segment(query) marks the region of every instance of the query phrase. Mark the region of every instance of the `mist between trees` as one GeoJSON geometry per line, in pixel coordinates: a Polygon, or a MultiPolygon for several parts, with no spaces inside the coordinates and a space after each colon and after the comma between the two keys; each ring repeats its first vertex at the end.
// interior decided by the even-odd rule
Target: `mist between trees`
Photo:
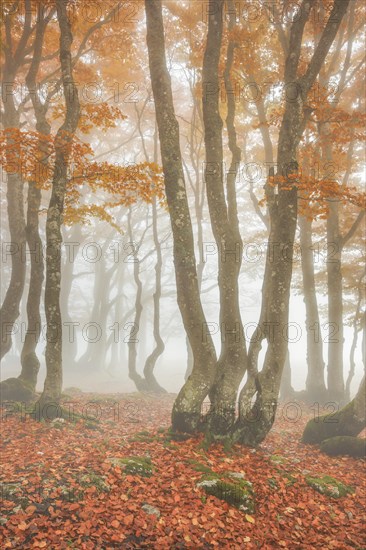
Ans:
{"type": "Polygon", "coordinates": [[[364,326],[364,228],[365,194],[362,188],[365,105],[357,87],[363,66],[361,30],[362,8],[347,0],[319,4],[316,0],[253,2],[222,0],[170,2],[150,1],[80,3],[58,1],[54,3],[3,2],[5,52],[2,79],[1,179],[8,189],[2,204],[2,264],[1,353],[7,374],[20,366],[19,384],[25,383],[33,393],[46,378],[39,405],[60,401],[64,376],[97,384],[109,379],[123,386],[127,376],[139,392],[165,394],[164,377],[171,375],[177,396],[172,413],[172,430],[195,433],[202,423],[201,405],[208,397],[213,409],[207,417],[211,435],[247,444],[259,444],[273,426],[280,389],[283,397],[301,391],[303,400],[345,403],[354,395],[364,370],[359,336],[364,326]],[[235,408],[238,401],[242,410],[263,406],[262,421],[253,429],[235,408]],[[180,20],[175,37],[163,28],[180,20]]]}

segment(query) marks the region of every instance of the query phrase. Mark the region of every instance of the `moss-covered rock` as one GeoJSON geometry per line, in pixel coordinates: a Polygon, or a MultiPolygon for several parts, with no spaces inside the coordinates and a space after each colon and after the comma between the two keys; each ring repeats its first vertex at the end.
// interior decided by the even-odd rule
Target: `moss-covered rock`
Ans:
{"type": "Polygon", "coordinates": [[[18,378],[10,378],[5,380],[0,383],[0,402],[6,401],[29,402],[35,399],[36,395],[30,386],[25,382],[18,378]]]}
{"type": "Polygon", "coordinates": [[[344,455],[348,455],[354,457],[366,457],[366,440],[362,438],[353,437],[349,436],[338,436],[327,439],[322,442],[320,446],[320,450],[330,456],[344,455]]]}
{"type": "Polygon", "coordinates": [[[309,475],[305,478],[308,485],[321,494],[334,498],[340,498],[345,496],[354,492],[353,488],[341,482],[330,476],[324,475],[317,477],[311,476],[309,475]]]}
{"type": "Polygon", "coordinates": [[[133,457],[119,458],[111,458],[107,460],[113,464],[113,465],[121,468],[125,474],[133,475],[137,475],[141,477],[151,477],[154,472],[154,468],[150,458],[146,456],[141,457],[137,456],[131,456],[133,457]]]}
{"type": "Polygon", "coordinates": [[[197,486],[204,490],[206,494],[213,496],[230,504],[242,511],[253,513],[255,508],[254,501],[254,496],[252,484],[248,481],[241,479],[234,479],[232,475],[230,481],[229,481],[214,473],[203,475],[197,486]]]}
{"type": "Polygon", "coordinates": [[[365,426],[365,422],[364,418],[360,418],[358,413],[356,400],[354,399],[347,405],[337,412],[312,419],[307,424],[303,433],[302,440],[303,443],[312,444],[317,444],[322,442],[323,440],[339,436],[357,436],[365,426]]]}

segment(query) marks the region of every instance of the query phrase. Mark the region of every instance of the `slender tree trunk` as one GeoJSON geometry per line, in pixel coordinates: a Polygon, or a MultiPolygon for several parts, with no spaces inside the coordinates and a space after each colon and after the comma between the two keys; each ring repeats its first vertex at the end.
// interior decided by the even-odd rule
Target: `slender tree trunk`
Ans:
{"type": "Polygon", "coordinates": [[[42,240],[39,233],[39,213],[42,197],[41,186],[46,177],[48,167],[49,149],[47,142],[51,127],[46,118],[47,106],[40,101],[37,91],[36,79],[41,61],[45,30],[54,12],[53,9],[45,19],[41,5],[38,5],[36,31],[32,61],[26,79],[27,86],[30,93],[36,119],[36,130],[40,133],[39,144],[39,178],[28,183],[28,198],[26,236],[31,259],[31,266],[27,305],[28,326],[21,354],[21,361],[22,369],[19,378],[29,384],[35,390],[40,363],[36,353],[36,349],[41,331],[41,318],[40,309],[44,275],[44,262],[42,244],[42,240]]]}
{"type": "Polygon", "coordinates": [[[208,203],[212,228],[218,251],[218,280],[220,295],[220,313],[221,353],[218,361],[216,377],[210,392],[211,407],[209,418],[209,428],[214,435],[225,435],[235,419],[235,411],[238,388],[246,368],[246,347],[240,311],[238,281],[242,258],[242,240],[240,235],[237,211],[235,182],[241,157],[241,152],[237,144],[235,126],[235,102],[230,75],[233,60],[235,44],[229,41],[224,77],[228,103],[227,124],[230,151],[232,156],[231,165],[227,177],[227,191],[225,196],[223,177],[223,165],[222,122],[219,110],[219,78],[218,69],[222,39],[224,2],[211,0],[207,39],[203,65],[203,115],[205,135],[206,163],[205,176],[208,203]]]}
{"type": "Polygon", "coordinates": [[[327,267],[328,303],[328,319],[330,332],[334,334],[329,337],[328,350],[328,398],[339,403],[344,403],[344,397],[343,350],[344,339],[343,332],[343,282],[341,268],[341,257],[342,253],[341,246],[339,228],[339,201],[335,199],[329,199],[329,214],[327,220],[327,246],[328,250],[327,267]]]}
{"type": "Polygon", "coordinates": [[[47,215],[46,228],[46,241],[47,245],[46,262],[45,308],[47,324],[46,362],[47,372],[44,389],[39,401],[40,411],[40,416],[46,418],[58,415],[58,410],[47,405],[59,403],[62,389],[62,321],[60,307],[61,265],[61,253],[62,237],[61,230],[64,201],[66,192],[69,149],[79,121],[80,107],[77,89],[74,82],[71,55],[71,47],[73,39],[67,13],[67,0],[56,0],[57,15],[60,31],[60,58],[66,110],[64,122],[57,132],[55,140],[55,167],[52,185],[52,192],[47,215]]]}
{"type": "MultiPolygon", "coordinates": [[[[153,237],[156,255],[155,276],[155,291],[153,297],[153,331],[155,342],[155,347],[151,354],[147,357],[144,367],[144,375],[148,390],[154,393],[165,393],[165,390],[158,383],[154,375],[154,369],[157,361],[164,351],[165,345],[161,337],[160,330],[160,307],[161,293],[162,257],[161,245],[159,240],[158,229],[158,223],[157,200],[154,196],[152,203],[152,219],[153,237]]],[[[150,162],[150,160],[141,126],[141,116],[138,114],[138,128],[142,143],[146,162],[150,162]]],[[[158,131],[155,123],[153,163],[158,164],[158,131]]]]}
{"type": "MultiPolygon", "coordinates": [[[[141,322],[141,318],[143,309],[142,302],[142,283],[140,277],[140,261],[138,257],[138,248],[134,254],[133,274],[136,287],[136,292],[134,313],[133,329],[130,334],[128,341],[128,368],[129,376],[135,384],[138,391],[142,392],[147,391],[147,385],[145,380],[137,372],[137,346],[141,322]]],[[[132,225],[131,221],[132,213],[131,206],[128,213],[128,231],[130,243],[133,243],[132,225]]]]}
{"type": "Polygon", "coordinates": [[[155,279],[155,283],[156,285],[153,297],[154,306],[153,327],[154,338],[156,344],[154,349],[151,354],[147,357],[144,368],[144,375],[147,383],[148,391],[151,391],[155,393],[165,393],[165,390],[158,383],[154,375],[154,369],[157,361],[164,351],[165,346],[160,333],[160,302],[162,289],[161,288],[162,258],[162,253],[158,234],[157,213],[157,209],[156,198],[154,198],[152,205],[153,233],[154,243],[156,252],[155,279]]]}
{"type": "MultiPolygon", "coordinates": [[[[348,402],[350,399],[350,388],[352,380],[354,376],[356,364],[355,361],[355,353],[357,345],[359,332],[358,323],[361,311],[362,293],[362,282],[366,274],[366,266],[363,272],[359,279],[358,284],[358,297],[356,309],[353,324],[353,337],[350,352],[350,368],[346,383],[345,390],[345,397],[348,402]]],[[[364,319],[365,322],[365,316],[364,319]]]]}
{"type": "Polygon", "coordinates": [[[326,390],[324,376],[325,364],[323,358],[323,346],[315,284],[314,265],[312,245],[312,223],[303,216],[299,217],[302,274],[303,278],[303,289],[306,314],[307,357],[307,363],[308,369],[306,383],[306,390],[310,399],[321,401],[325,399],[326,395],[326,390]]]}
{"type": "Polygon", "coordinates": [[[215,373],[216,355],[211,335],[205,329],[207,325],[200,298],[197,277],[192,226],[186,192],[179,138],[179,127],[175,116],[170,77],[167,70],[161,0],[145,0],[147,31],[147,42],[150,72],[159,133],[166,193],[173,234],[174,244],[173,248],[178,302],[184,325],[194,356],[194,365],[191,375],[181,390],[174,404],[172,414],[172,429],[193,432],[200,426],[202,402],[207,395],[215,373]]]}
{"type": "Polygon", "coordinates": [[[287,350],[286,328],[288,324],[290,290],[292,274],[293,247],[297,220],[297,187],[295,183],[297,167],[296,157],[298,145],[305,128],[310,113],[304,107],[310,89],[317,77],[349,4],[348,0],[335,0],[332,12],[306,71],[303,76],[298,77],[298,69],[304,28],[315,0],[304,0],[301,5],[299,18],[292,24],[289,40],[289,51],[285,65],[285,84],[296,91],[294,100],[286,103],[279,136],[277,159],[277,192],[267,185],[267,196],[269,207],[271,229],[268,245],[263,289],[261,318],[259,326],[250,344],[248,367],[248,380],[240,394],[239,418],[233,430],[233,439],[248,445],[257,445],[265,438],[274,421],[281,378],[287,350]],[[263,369],[258,373],[257,360],[264,333],[268,344],[263,369]]]}
{"type": "MultiPolygon", "coordinates": [[[[0,360],[8,353],[12,345],[12,334],[15,323],[20,313],[19,308],[25,285],[26,263],[25,259],[26,241],[24,206],[24,198],[23,194],[24,184],[21,173],[21,165],[20,146],[11,134],[11,130],[20,128],[19,114],[15,106],[13,93],[7,93],[4,102],[4,113],[3,120],[7,141],[7,145],[12,151],[13,157],[7,173],[7,208],[10,239],[10,243],[6,243],[7,258],[11,258],[11,276],[9,285],[0,311],[1,327],[0,360]]],[[[7,90],[13,90],[15,75],[11,68],[12,58],[5,63],[3,71],[3,86],[7,90]]]]}
{"type": "Polygon", "coordinates": [[[81,225],[76,225],[72,227],[70,234],[65,238],[66,252],[65,261],[62,267],[62,271],[61,275],[62,279],[61,296],[61,313],[64,327],[63,334],[63,360],[65,369],[74,370],[78,351],[78,340],[76,334],[76,328],[78,326],[74,324],[69,310],[72,287],[74,280],[74,268],[76,259],[81,245],[82,237],[81,225]]]}
{"type": "Polygon", "coordinates": [[[291,375],[291,368],[289,351],[287,351],[281,382],[280,391],[280,399],[284,401],[284,400],[292,398],[294,395],[294,390],[292,386],[291,375]]]}

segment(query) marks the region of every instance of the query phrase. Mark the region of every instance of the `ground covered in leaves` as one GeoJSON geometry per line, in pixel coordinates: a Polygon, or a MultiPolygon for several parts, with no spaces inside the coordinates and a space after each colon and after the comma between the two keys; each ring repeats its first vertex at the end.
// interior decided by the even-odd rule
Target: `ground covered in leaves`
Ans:
{"type": "Polygon", "coordinates": [[[317,447],[305,446],[300,441],[305,422],[315,414],[308,406],[279,407],[276,424],[265,442],[257,450],[235,446],[229,449],[217,444],[208,448],[203,436],[180,441],[169,432],[170,412],[174,397],[149,398],[136,394],[103,395],[85,394],[70,390],[63,405],[70,415],[65,421],[37,422],[30,416],[31,407],[13,403],[2,409],[0,547],[23,549],[131,549],[135,548],[174,549],[310,548],[327,549],[365,548],[363,513],[366,493],[364,460],[347,457],[329,457],[320,453],[317,447]]]}

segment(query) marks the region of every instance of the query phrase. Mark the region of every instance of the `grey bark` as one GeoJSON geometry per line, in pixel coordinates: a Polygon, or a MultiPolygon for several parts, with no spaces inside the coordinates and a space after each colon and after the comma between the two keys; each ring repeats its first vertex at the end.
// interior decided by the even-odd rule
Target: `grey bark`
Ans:
{"type": "Polygon", "coordinates": [[[159,134],[166,193],[173,234],[173,248],[178,304],[194,356],[194,364],[192,373],[179,393],[174,404],[172,414],[172,423],[173,429],[190,432],[196,431],[201,421],[201,405],[208,392],[215,373],[216,355],[211,336],[203,330],[207,325],[200,298],[197,276],[192,227],[186,192],[180,147],[179,128],[174,109],[170,77],[167,69],[161,0],[145,0],[147,31],[147,42],[150,72],[159,134]]]}
{"type": "Polygon", "coordinates": [[[307,358],[307,367],[306,390],[310,399],[321,401],[325,399],[326,395],[326,389],[324,376],[325,370],[325,365],[323,357],[323,346],[315,284],[314,265],[312,241],[312,222],[303,216],[299,216],[300,239],[301,255],[301,265],[303,281],[303,290],[306,315],[307,358]]]}
{"type": "MultiPolygon", "coordinates": [[[[219,76],[218,72],[223,28],[223,18],[222,13],[224,2],[211,0],[207,39],[203,63],[203,118],[205,135],[206,165],[205,174],[207,198],[212,228],[218,251],[218,281],[220,296],[220,311],[221,351],[217,366],[216,378],[210,392],[211,409],[209,415],[209,430],[217,436],[226,434],[235,419],[235,410],[238,388],[246,368],[247,354],[239,303],[239,293],[238,280],[241,266],[243,245],[239,229],[235,185],[238,167],[241,159],[241,151],[237,144],[235,125],[235,103],[230,74],[232,66],[235,46],[233,41],[229,40],[224,78],[228,104],[227,125],[231,163],[227,178],[226,197],[224,186],[222,129],[223,125],[219,110],[219,76]]],[[[230,28],[234,24],[231,17],[230,28]]]]}
{"type": "MultiPolygon", "coordinates": [[[[10,134],[6,134],[8,147],[12,149],[13,156],[12,165],[8,170],[7,177],[7,210],[9,226],[10,240],[8,250],[11,257],[11,278],[0,310],[1,330],[0,353],[0,360],[8,353],[12,345],[12,332],[19,313],[20,304],[24,289],[26,269],[26,264],[24,256],[26,248],[26,242],[24,204],[24,184],[21,173],[21,160],[19,152],[20,144],[16,143],[10,134]]],[[[32,30],[31,21],[30,0],[25,1],[25,17],[22,33],[16,48],[12,45],[12,16],[8,14],[4,16],[4,24],[5,32],[4,63],[2,74],[3,103],[4,107],[3,116],[3,124],[5,129],[20,129],[20,114],[15,102],[15,95],[14,84],[18,70],[22,63],[32,30]]]]}
{"type": "Polygon", "coordinates": [[[80,113],[80,106],[77,89],[74,81],[71,57],[71,47],[73,39],[67,13],[67,0],[56,0],[57,15],[60,31],[60,58],[63,88],[66,107],[66,112],[64,122],[57,132],[55,140],[55,166],[52,184],[52,191],[47,215],[46,228],[46,274],[45,307],[47,326],[46,361],[47,372],[43,392],[38,403],[40,410],[40,417],[49,418],[59,414],[57,408],[48,406],[52,403],[58,403],[61,397],[62,385],[62,321],[60,307],[61,263],[61,248],[62,240],[61,229],[67,181],[68,161],[69,153],[68,148],[71,143],[78,124],[80,113]]]}
{"type": "Polygon", "coordinates": [[[287,350],[287,341],[282,332],[288,323],[290,289],[292,274],[293,247],[297,220],[297,189],[293,179],[288,175],[295,175],[297,170],[296,156],[298,145],[306,125],[310,113],[304,106],[309,92],[323,64],[349,4],[348,0],[335,0],[333,9],[311,60],[304,75],[299,78],[298,71],[304,28],[315,0],[304,0],[301,5],[300,16],[291,26],[288,53],[285,65],[285,85],[294,87],[294,101],[287,101],[280,129],[277,158],[277,175],[281,177],[278,187],[278,196],[273,189],[267,189],[271,227],[266,262],[264,282],[262,293],[262,308],[259,326],[259,330],[250,344],[248,367],[248,380],[240,395],[239,418],[233,430],[233,439],[248,445],[256,445],[264,439],[274,422],[281,377],[287,350]],[[263,367],[259,374],[257,362],[263,333],[267,339],[268,345],[263,367]]]}

